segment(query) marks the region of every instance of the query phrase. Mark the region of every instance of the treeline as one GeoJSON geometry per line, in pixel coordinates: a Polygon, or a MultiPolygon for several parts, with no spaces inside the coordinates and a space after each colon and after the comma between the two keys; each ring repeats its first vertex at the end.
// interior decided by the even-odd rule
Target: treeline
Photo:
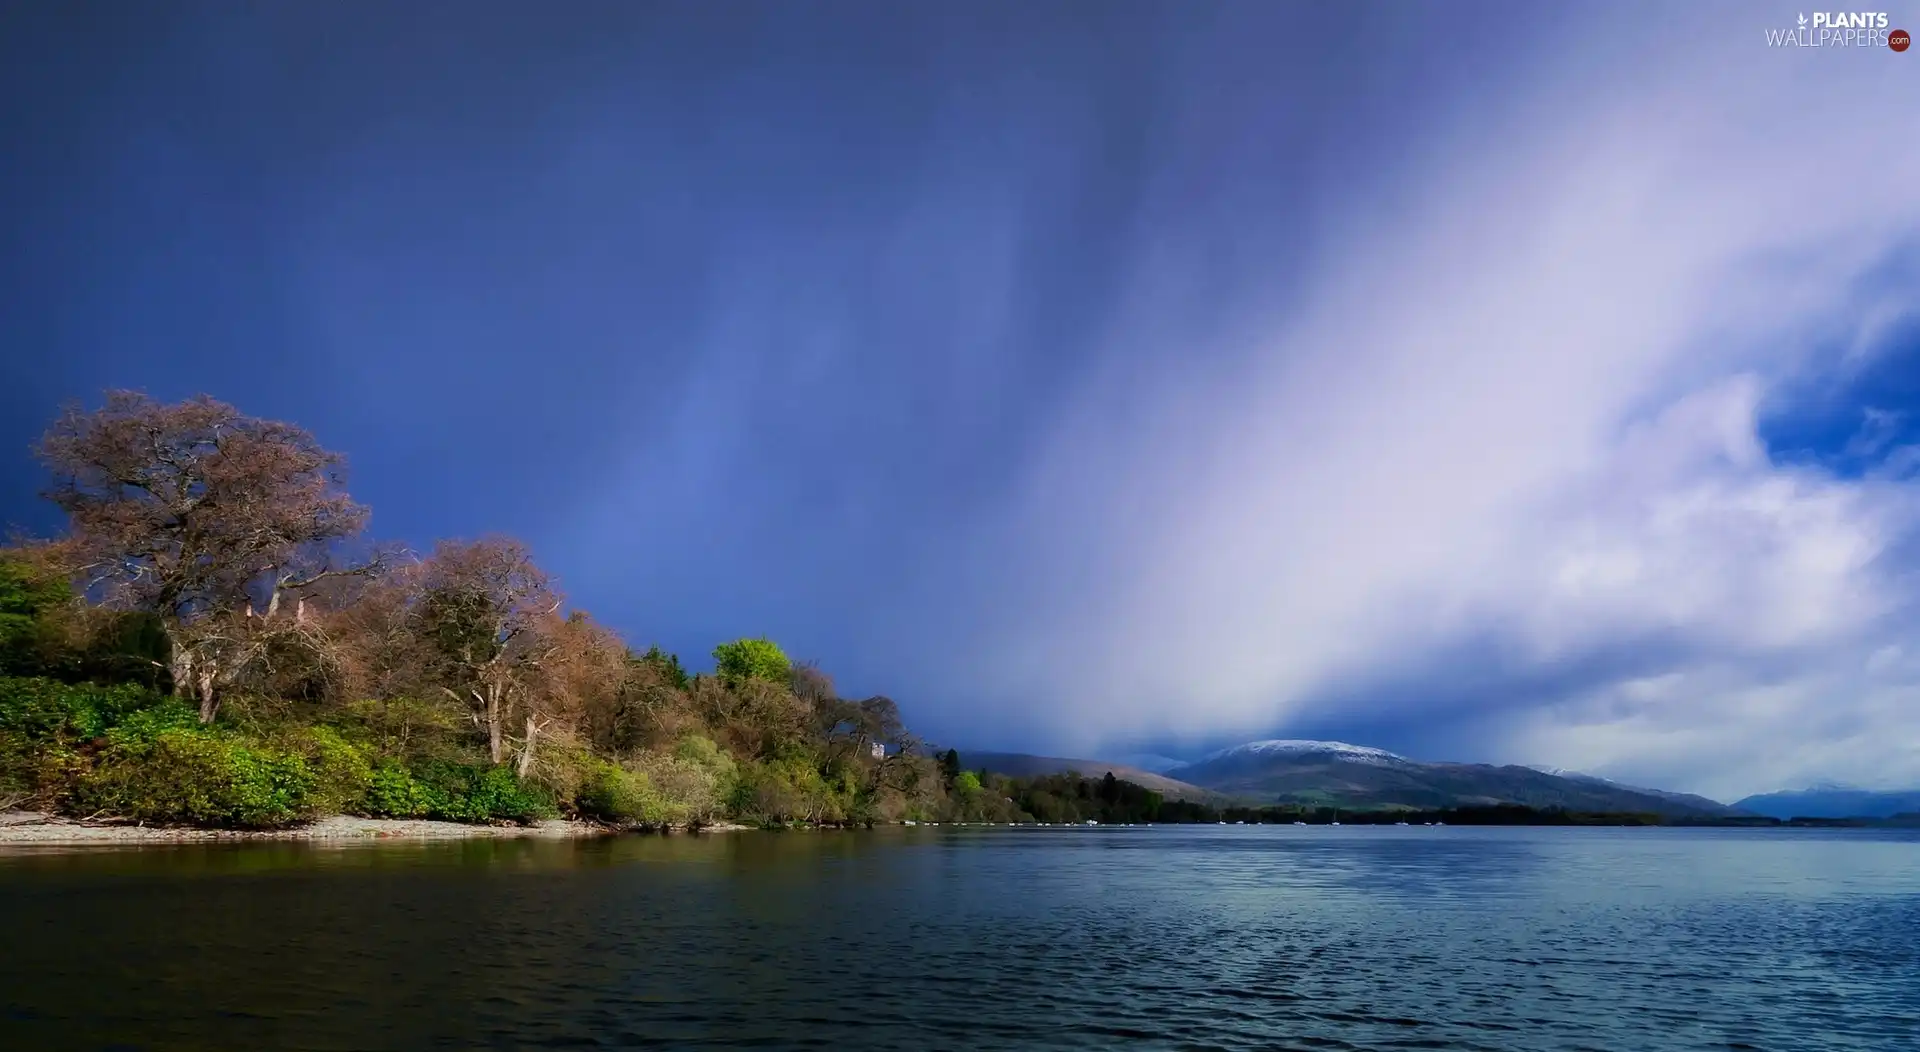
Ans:
{"type": "Polygon", "coordinates": [[[949,816],[957,821],[1071,824],[1242,824],[1534,826],[1662,826],[1760,827],[1790,825],[1911,827],[1920,824],[1920,816],[1897,816],[1891,819],[1795,819],[1787,822],[1758,816],[1726,816],[1668,817],[1653,813],[1585,812],[1511,804],[1497,804],[1421,810],[1385,808],[1354,809],[1321,806],[1222,804],[1166,799],[1159,793],[1106,773],[1098,778],[1069,773],[1020,778],[959,770],[957,754],[949,753],[941,759],[944,776],[955,789],[949,816]]]}
{"type": "Polygon", "coordinates": [[[444,541],[420,554],[367,539],[368,510],[347,494],[341,458],[294,424],[254,418],[207,397],[166,405],[136,393],[110,391],[101,409],[68,408],[36,447],[52,481],[45,495],[67,514],[64,535],[0,548],[0,804],[163,822],[266,828],[333,812],[513,822],[562,815],[652,826],[738,819],[766,825],[864,823],[1002,812],[976,780],[960,781],[915,741],[889,698],[841,699],[828,674],[764,639],[742,638],[716,647],[712,672],[695,673],[659,647],[638,651],[566,599],[523,544],[507,538],[444,541]]]}

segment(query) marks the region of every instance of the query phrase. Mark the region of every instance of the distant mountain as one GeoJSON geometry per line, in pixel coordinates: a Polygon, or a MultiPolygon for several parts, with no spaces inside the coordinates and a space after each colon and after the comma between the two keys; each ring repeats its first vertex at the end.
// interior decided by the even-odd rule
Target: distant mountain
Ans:
{"type": "Polygon", "coordinates": [[[1162,773],[1175,767],[1186,765],[1188,761],[1156,754],[1124,754],[1116,757],[1115,761],[1131,767],[1155,773],[1162,773]]]}
{"type": "Polygon", "coordinates": [[[1629,785],[1595,775],[1555,768],[1532,767],[1533,770],[1571,780],[1589,782],[1637,793],[1653,795],[1685,806],[1697,808],[1706,813],[1742,813],[1747,811],[1738,804],[1729,806],[1702,796],[1629,785]]]}
{"type": "Polygon", "coordinates": [[[969,770],[983,770],[1013,777],[1027,777],[1075,772],[1090,778],[1099,778],[1110,772],[1118,779],[1130,782],[1159,793],[1165,798],[1198,802],[1221,802],[1221,794],[1130,765],[1098,760],[1052,757],[1013,753],[963,752],[960,757],[962,767],[969,770]]]}
{"type": "Polygon", "coordinates": [[[1577,811],[1654,813],[1670,817],[1725,816],[1735,810],[1706,798],[1626,786],[1593,776],[1545,772],[1528,767],[1416,761],[1382,749],[1344,743],[1290,739],[1251,742],[1213,753],[1191,764],[1168,770],[1164,776],[1227,795],[1262,801],[1349,807],[1399,806],[1424,808],[1511,803],[1538,808],[1559,807],[1577,811]]]}
{"type": "Polygon", "coordinates": [[[1897,791],[1874,791],[1836,785],[1819,785],[1804,790],[1775,792],[1747,797],[1735,803],[1734,807],[1762,815],[1783,819],[1798,817],[1817,818],[1886,818],[1897,814],[1920,813],[1920,789],[1897,791]]]}

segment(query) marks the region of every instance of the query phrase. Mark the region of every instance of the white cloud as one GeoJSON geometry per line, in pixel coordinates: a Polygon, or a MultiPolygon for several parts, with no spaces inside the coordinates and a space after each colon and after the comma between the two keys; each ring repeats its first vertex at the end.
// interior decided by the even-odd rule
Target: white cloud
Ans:
{"type": "MultiPolygon", "coordinates": [[[[1384,668],[1412,669],[1470,635],[1495,630],[1536,667],[1658,632],[1686,642],[1657,678],[1592,686],[1576,697],[1539,697],[1499,752],[1505,760],[1630,771],[1670,786],[1732,792],[1768,788],[1842,762],[1894,780],[1918,776],[1914,677],[1887,683],[1862,671],[1906,608],[1888,554],[1920,524],[1913,488],[1893,478],[1845,479],[1771,462],[1756,432],[1759,407],[1856,360],[1904,304],[1862,279],[1920,226],[1920,141],[1891,131],[1907,119],[1911,72],[1873,55],[1783,57],[1762,47],[1705,32],[1603,78],[1568,75],[1504,114],[1483,114],[1402,188],[1414,203],[1386,229],[1354,200],[1293,314],[1265,319],[1249,307],[1244,345],[1190,348],[1175,368],[1102,376],[1088,386],[1038,465],[1017,516],[995,536],[1025,546],[1031,591],[983,642],[996,714],[1077,747],[1153,733],[1195,736],[1272,730],[1384,668]],[[1743,660],[1788,672],[1741,674],[1743,660]]],[[[1166,336],[1152,318],[1124,318],[1117,331],[1166,336]]]]}

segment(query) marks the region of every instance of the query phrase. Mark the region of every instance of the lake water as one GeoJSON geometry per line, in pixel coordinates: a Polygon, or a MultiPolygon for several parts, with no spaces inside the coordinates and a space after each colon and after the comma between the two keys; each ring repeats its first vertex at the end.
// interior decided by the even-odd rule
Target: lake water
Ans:
{"type": "Polygon", "coordinates": [[[0,1048],[321,1049],[692,1047],[967,1049],[1138,1048],[1300,1050],[1888,1050],[1920,1050],[1920,835],[1877,831],[1281,827],[938,829],[335,847],[284,844],[0,853],[0,1048]]]}

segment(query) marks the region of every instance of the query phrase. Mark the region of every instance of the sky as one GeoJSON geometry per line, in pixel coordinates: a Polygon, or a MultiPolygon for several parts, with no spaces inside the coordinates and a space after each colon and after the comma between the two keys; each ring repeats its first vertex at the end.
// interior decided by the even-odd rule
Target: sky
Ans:
{"type": "Polygon", "coordinates": [[[345,455],[376,534],[426,550],[437,537],[521,536],[581,610],[699,663],[718,640],[763,634],[830,671],[848,696],[891,695],[923,736],[939,743],[1068,755],[1194,754],[1251,737],[1323,737],[1381,746],[1420,758],[1551,765],[1723,798],[1830,780],[1879,789],[1920,784],[1920,56],[1879,47],[1770,48],[1764,36],[1800,13],[1780,4],[970,2],[223,4],[5,3],[0,13],[0,521],[41,533],[59,528],[28,448],[62,403],[128,387],[170,400],[205,392],[259,416],[293,420],[345,455]]]}

